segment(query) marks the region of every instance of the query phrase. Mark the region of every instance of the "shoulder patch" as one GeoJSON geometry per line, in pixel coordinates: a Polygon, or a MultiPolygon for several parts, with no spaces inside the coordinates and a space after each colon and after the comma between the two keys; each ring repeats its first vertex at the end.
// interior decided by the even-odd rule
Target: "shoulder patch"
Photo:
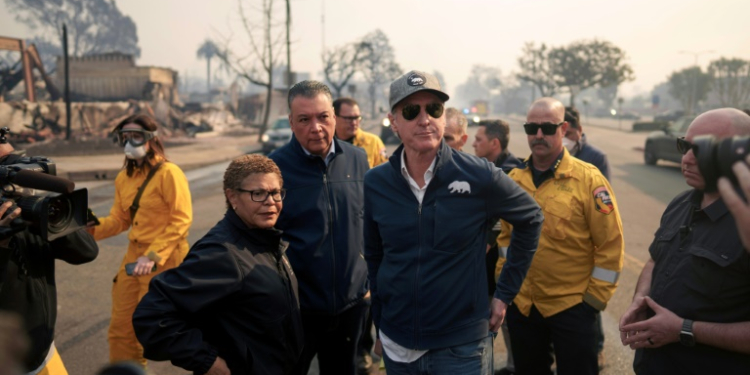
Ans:
{"type": "Polygon", "coordinates": [[[605,186],[599,186],[593,190],[593,196],[597,211],[598,211],[604,214],[609,214],[614,211],[614,206],[610,194],[605,186]]]}

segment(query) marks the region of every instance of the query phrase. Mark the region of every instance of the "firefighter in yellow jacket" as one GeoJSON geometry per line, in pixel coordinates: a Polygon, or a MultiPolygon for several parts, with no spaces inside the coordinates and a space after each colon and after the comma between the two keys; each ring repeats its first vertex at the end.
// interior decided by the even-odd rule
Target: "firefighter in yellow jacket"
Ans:
{"type": "MultiPolygon", "coordinates": [[[[538,248],[520,291],[509,308],[506,316],[517,373],[549,373],[553,359],[549,349],[553,343],[558,373],[598,374],[595,326],[596,312],[603,310],[614,293],[623,264],[624,244],[622,225],[614,195],[608,181],[596,167],[572,157],[561,143],[568,126],[564,120],[564,106],[557,99],[543,98],[532,103],[524,127],[531,150],[531,156],[526,161],[526,167],[514,169],[508,175],[534,197],[543,210],[545,218],[538,248]]],[[[497,241],[501,257],[498,263],[496,275],[506,261],[504,251],[510,241],[513,229],[504,221],[497,241]]]]}
{"type": "Polygon", "coordinates": [[[388,160],[385,146],[381,139],[376,135],[362,130],[360,124],[362,118],[358,104],[353,98],[339,98],[333,102],[336,119],[336,127],[335,134],[338,139],[351,143],[356,146],[364,149],[367,155],[369,166],[372,168],[385,162],[388,160]]]}
{"type": "Polygon", "coordinates": [[[179,167],[167,161],[162,144],[156,135],[157,125],[152,118],[141,115],[134,115],[122,121],[114,130],[120,145],[124,147],[126,158],[124,168],[115,179],[115,198],[109,216],[100,219],[100,224],[90,228],[95,239],[100,240],[116,235],[130,228],[128,249],[116,275],[112,291],[112,316],[108,333],[111,362],[130,360],[146,365],[142,347],[137,340],[132,325],[132,315],[140,299],[146,294],[150,280],[158,273],[177,266],[183,261],[189,249],[187,238],[192,219],[191,197],[186,177],[179,167]],[[143,191],[133,217],[131,210],[137,194],[152,169],[156,169],[143,191]]]}

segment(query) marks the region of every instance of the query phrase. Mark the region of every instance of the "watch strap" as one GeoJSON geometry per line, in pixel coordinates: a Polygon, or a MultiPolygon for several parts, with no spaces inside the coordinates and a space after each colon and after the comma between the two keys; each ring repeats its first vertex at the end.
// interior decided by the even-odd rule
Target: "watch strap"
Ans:
{"type": "Polygon", "coordinates": [[[692,335],[693,333],[693,321],[689,319],[684,319],[683,322],[681,331],[684,333],[688,333],[692,335]]]}

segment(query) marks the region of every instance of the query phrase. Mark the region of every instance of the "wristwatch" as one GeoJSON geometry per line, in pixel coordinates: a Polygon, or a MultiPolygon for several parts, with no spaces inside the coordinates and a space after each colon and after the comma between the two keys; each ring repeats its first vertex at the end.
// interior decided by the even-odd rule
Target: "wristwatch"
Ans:
{"type": "Polygon", "coordinates": [[[693,332],[693,321],[689,319],[684,319],[682,327],[680,334],[680,340],[681,344],[692,348],[695,344],[695,340],[693,332]]]}

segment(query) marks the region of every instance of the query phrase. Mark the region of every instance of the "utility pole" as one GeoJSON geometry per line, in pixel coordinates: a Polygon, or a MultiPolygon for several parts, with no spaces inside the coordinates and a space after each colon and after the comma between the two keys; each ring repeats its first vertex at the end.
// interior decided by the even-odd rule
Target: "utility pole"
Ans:
{"type": "MultiPolygon", "coordinates": [[[[690,101],[689,114],[693,114],[694,108],[696,106],[697,102],[696,98],[697,94],[697,85],[698,75],[696,74],[693,78],[690,101]]],[[[698,63],[698,59],[700,55],[714,53],[714,50],[696,51],[690,51],[682,50],[678,52],[681,54],[690,54],[694,56],[694,67],[700,69],[698,63]]]]}
{"type": "Polygon", "coordinates": [[[293,83],[292,80],[291,59],[290,44],[291,13],[290,0],[286,0],[286,44],[287,70],[286,74],[287,88],[287,92],[289,92],[293,83]]]}

